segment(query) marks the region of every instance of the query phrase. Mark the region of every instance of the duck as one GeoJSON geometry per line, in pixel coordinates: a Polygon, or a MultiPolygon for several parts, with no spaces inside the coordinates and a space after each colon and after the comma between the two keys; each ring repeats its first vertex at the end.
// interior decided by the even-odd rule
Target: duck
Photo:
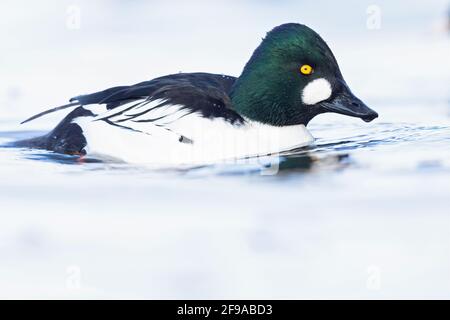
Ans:
{"type": "Polygon", "coordinates": [[[201,72],[172,74],[131,85],[113,87],[95,93],[80,95],[70,99],[68,104],[47,110],[29,118],[21,123],[26,123],[53,112],[69,109],[68,114],[48,134],[17,142],[18,146],[43,149],[58,153],[118,160],[133,163],[146,163],[156,165],[206,164],[269,155],[313,145],[314,138],[306,127],[311,120],[318,115],[329,112],[359,118],[369,123],[379,116],[351,92],[343,77],[334,54],[324,40],[313,30],[305,25],[297,23],[287,23],[278,26],[269,31],[249,59],[239,77],[201,72]]]}

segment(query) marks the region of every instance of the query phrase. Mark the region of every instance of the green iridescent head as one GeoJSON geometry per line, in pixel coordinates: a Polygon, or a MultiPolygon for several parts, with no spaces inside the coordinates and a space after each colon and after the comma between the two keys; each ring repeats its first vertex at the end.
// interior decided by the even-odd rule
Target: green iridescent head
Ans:
{"type": "Polygon", "coordinates": [[[290,23],[278,26],[268,33],[250,59],[233,87],[231,95],[234,108],[241,114],[250,119],[264,123],[279,126],[302,124],[306,125],[316,115],[327,112],[333,112],[361,118],[366,121],[374,120],[378,115],[352,94],[343,78],[336,60],[331,50],[322,38],[315,32],[306,26],[299,24],[290,23]]]}

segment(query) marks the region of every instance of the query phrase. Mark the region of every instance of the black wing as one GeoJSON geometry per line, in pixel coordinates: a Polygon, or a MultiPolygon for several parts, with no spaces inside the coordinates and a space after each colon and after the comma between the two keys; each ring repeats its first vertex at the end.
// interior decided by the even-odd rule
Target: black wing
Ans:
{"type": "Polygon", "coordinates": [[[146,99],[149,101],[160,99],[164,101],[160,106],[169,105],[179,105],[191,112],[199,112],[203,117],[214,118],[218,117],[223,118],[231,123],[243,123],[244,119],[239,114],[233,110],[231,100],[229,94],[237,78],[229,76],[205,73],[180,73],[161,77],[129,86],[122,86],[110,88],[99,92],[75,97],[70,100],[70,104],[45,111],[26,120],[23,123],[27,122],[49,113],[70,107],[94,104],[105,104],[108,110],[113,109],[124,104],[139,100],[146,99]]]}

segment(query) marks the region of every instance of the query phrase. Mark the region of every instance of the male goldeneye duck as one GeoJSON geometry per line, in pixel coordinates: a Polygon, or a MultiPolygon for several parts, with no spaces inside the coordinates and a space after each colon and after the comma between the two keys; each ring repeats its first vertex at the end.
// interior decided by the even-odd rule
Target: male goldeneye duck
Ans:
{"type": "Polygon", "coordinates": [[[24,121],[29,121],[48,113],[67,108],[75,108],[47,135],[17,143],[23,146],[42,148],[61,153],[112,157],[128,162],[141,162],[166,165],[207,163],[275,153],[313,144],[314,139],[305,127],[312,118],[328,111],[363,119],[368,122],[379,116],[353,95],[343,78],[333,53],[321,37],[305,25],[290,23],[278,26],[268,33],[253,54],[239,77],[205,73],[180,73],[161,77],[129,86],[114,87],[98,92],[72,98],[69,104],[43,112],[24,121]]]}

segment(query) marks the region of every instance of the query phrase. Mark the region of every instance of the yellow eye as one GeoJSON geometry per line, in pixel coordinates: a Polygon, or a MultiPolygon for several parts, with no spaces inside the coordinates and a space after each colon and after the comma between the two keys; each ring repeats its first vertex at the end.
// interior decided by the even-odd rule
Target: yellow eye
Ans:
{"type": "Polygon", "coordinates": [[[300,72],[305,75],[311,75],[309,74],[313,73],[313,68],[309,65],[305,64],[300,67],[300,72]]]}

